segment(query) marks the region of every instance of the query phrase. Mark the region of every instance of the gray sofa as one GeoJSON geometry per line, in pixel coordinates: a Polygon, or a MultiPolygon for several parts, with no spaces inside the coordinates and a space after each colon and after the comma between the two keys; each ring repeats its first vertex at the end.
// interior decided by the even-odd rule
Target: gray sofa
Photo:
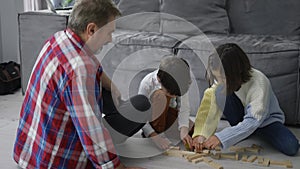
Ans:
{"type": "MultiPolygon", "coordinates": [[[[139,81],[149,72],[157,68],[161,58],[169,54],[174,54],[186,58],[192,70],[193,81],[189,95],[192,115],[195,115],[204,91],[209,86],[204,78],[208,55],[220,44],[231,42],[238,43],[248,55],[253,66],[263,72],[269,77],[280,104],[286,115],[286,125],[300,125],[300,72],[300,9],[300,1],[296,0],[114,0],[124,16],[117,20],[117,28],[114,34],[114,43],[106,46],[98,56],[104,69],[119,87],[125,99],[137,93],[139,81]]],[[[21,67],[28,69],[32,68],[36,56],[25,55],[27,48],[24,39],[29,39],[23,33],[30,30],[24,28],[26,21],[22,15],[28,16],[28,12],[19,15],[20,31],[21,67]],[[30,61],[30,65],[22,64],[30,61]]],[[[29,75],[28,71],[22,71],[22,88],[26,87],[29,75]]],[[[66,20],[60,16],[49,15],[45,17],[59,17],[52,25],[64,25],[66,20]]],[[[39,48],[43,45],[39,43],[35,48],[39,48]]],[[[53,29],[44,31],[53,33],[53,29]]],[[[43,14],[45,20],[44,14],[34,13],[39,16],[43,14]]]]}
{"type": "Polygon", "coordinates": [[[300,96],[299,79],[300,51],[299,47],[300,25],[300,1],[294,0],[121,0],[116,2],[124,17],[117,20],[117,30],[115,33],[115,45],[104,54],[102,62],[111,77],[116,76],[114,79],[122,84],[120,88],[124,88],[124,92],[129,89],[129,93],[133,93],[137,92],[137,82],[133,82],[133,84],[126,84],[132,81],[139,81],[146,73],[158,66],[160,58],[164,56],[169,52],[177,55],[186,58],[190,64],[194,78],[194,82],[190,94],[190,98],[192,114],[195,115],[204,91],[208,85],[205,79],[205,68],[208,55],[213,51],[215,47],[223,43],[232,42],[239,44],[248,55],[253,66],[263,72],[269,77],[280,104],[286,115],[286,124],[300,124],[299,98],[300,96]],[[123,67],[124,59],[127,66],[123,67]],[[140,63],[138,58],[142,58],[140,63]]]}

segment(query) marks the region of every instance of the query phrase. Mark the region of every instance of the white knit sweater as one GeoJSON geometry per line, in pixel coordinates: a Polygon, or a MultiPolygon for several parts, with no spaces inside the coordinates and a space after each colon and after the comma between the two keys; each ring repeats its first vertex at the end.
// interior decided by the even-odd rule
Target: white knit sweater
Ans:
{"type": "Polygon", "coordinates": [[[243,121],[239,123],[235,126],[228,127],[219,132],[215,134],[221,142],[223,148],[227,148],[246,138],[250,135],[257,129],[268,125],[277,121],[284,123],[285,118],[283,112],[280,107],[277,99],[271,87],[270,82],[266,76],[261,72],[257,70],[252,68],[251,79],[247,83],[243,84],[239,90],[235,93],[241,101],[245,108],[244,113],[245,113],[243,121]]]}

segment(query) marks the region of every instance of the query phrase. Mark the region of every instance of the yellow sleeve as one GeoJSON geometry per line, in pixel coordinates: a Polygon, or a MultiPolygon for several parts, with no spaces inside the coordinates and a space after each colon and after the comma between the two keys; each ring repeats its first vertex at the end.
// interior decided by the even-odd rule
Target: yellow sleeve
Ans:
{"type": "Polygon", "coordinates": [[[213,86],[205,90],[204,95],[198,110],[196,117],[194,129],[193,138],[197,136],[201,135],[207,138],[213,135],[216,130],[222,114],[221,112],[217,106],[216,102],[215,91],[217,86],[213,84],[213,86]]]}

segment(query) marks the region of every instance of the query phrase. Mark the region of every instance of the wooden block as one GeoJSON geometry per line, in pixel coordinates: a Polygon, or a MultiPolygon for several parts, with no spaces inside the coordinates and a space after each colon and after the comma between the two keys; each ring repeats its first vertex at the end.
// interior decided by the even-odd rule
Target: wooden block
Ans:
{"type": "Polygon", "coordinates": [[[257,156],[253,155],[251,155],[247,160],[247,162],[251,162],[251,163],[255,161],[257,158],[257,156]]]}
{"type": "Polygon", "coordinates": [[[247,155],[243,155],[241,160],[245,162],[247,162],[248,156],[247,155]]]}
{"type": "Polygon", "coordinates": [[[246,150],[245,151],[249,152],[253,152],[256,153],[260,152],[260,149],[256,148],[248,147],[244,149],[246,150]]]}
{"type": "Polygon", "coordinates": [[[225,154],[221,153],[221,158],[231,159],[236,160],[238,160],[239,156],[238,153],[234,154],[225,154]]]}
{"type": "Polygon", "coordinates": [[[264,158],[262,165],[266,167],[268,167],[270,164],[270,159],[264,158]]]}
{"type": "Polygon", "coordinates": [[[164,154],[168,156],[179,157],[183,157],[183,155],[192,155],[197,153],[193,152],[192,152],[180,150],[169,149],[171,150],[166,151],[164,154]]]}
{"type": "Polygon", "coordinates": [[[207,163],[213,161],[213,160],[206,157],[203,157],[203,161],[207,163]]]}
{"type": "Polygon", "coordinates": [[[221,151],[221,147],[219,146],[217,146],[217,148],[216,146],[214,150],[219,151],[221,151]]]}
{"type": "Polygon", "coordinates": [[[236,161],[240,160],[239,159],[239,155],[240,154],[236,153],[235,158],[236,161]]]}
{"type": "Polygon", "coordinates": [[[218,160],[221,158],[221,154],[219,153],[215,153],[217,154],[211,154],[211,157],[215,159],[219,159],[218,160]]]}
{"type": "Polygon", "coordinates": [[[286,160],[287,161],[282,161],[270,160],[270,165],[274,165],[285,166],[287,168],[293,168],[293,166],[291,162],[292,161],[286,160]]]}
{"type": "Polygon", "coordinates": [[[178,146],[171,146],[170,149],[175,150],[180,150],[180,147],[178,146]]]}
{"type": "Polygon", "coordinates": [[[205,156],[202,154],[194,154],[196,155],[191,155],[187,156],[187,158],[186,159],[191,162],[194,158],[195,159],[205,156]]]}
{"type": "Polygon", "coordinates": [[[230,149],[230,151],[237,152],[245,152],[245,147],[231,146],[230,149]]]}
{"type": "Polygon", "coordinates": [[[216,169],[223,169],[223,166],[217,163],[216,163],[211,159],[209,159],[205,157],[203,157],[203,161],[207,164],[216,169]]]}
{"type": "Polygon", "coordinates": [[[202,162],[203,161],[203,157],[199,157],[201,158],[194,159],[191,161],[193,164],[197,164],[198,162],[202,162]]]}
{"type": "Polygon", "coordinates": [[[257,157],[258,161],[259,162],[257,163],[262,165],[264,160],[264,158],[260,156],[257,157]]]}
{"type": "Polygon", "coordinates": [[[207,154],[211,153],[209,152],[211,151],[206,149],[202,151],[202,153],[207,154]]]}

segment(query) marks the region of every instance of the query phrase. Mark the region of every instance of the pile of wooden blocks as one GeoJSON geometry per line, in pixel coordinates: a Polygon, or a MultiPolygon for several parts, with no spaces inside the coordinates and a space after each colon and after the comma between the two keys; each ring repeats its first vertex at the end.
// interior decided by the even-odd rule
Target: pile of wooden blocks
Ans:
{"type": "Polygon", "coordinates": [[[287,168],[293,168],[291,161],[288,160],[284,161],[278,161],[267,158],[261,157],[263,156],[251,155],[249,156],[245,153],[249,152],[258,154],[263,148],[254,144],[250,147],[242,147],[232,146],[229,150],[233,152],[231,153],[222,153],[220,148],[217,148],[213,150],[204,150],[200,153],[193,152],[189,151],[180,150],[180,148],[178,147],[173,147],[168,150],[165,154],[169,156],[178,157],[183,157],[189,161],[190,162],[195,164],[200,162],[204,162],[210,166],[216,169],[223,169],[223,166],[215,162],[213,159],[217,160],[222,159],[229,159],[238,161],[240,156],[240,153],[244,153],[242,155],[241,161],[253,163],[256,160],[258,160],[258,164],[262,166],[268,167],[271,165],[283,166],[287,168]]]}
{"type": "Polygon", "coordinates": [[[210,151],[208,150],[203,150],[202,153],[198,153],[189,151],[180,150],[179,147],[173,147],[169,150],[164,153],[169,156],[178,157],[183,157],[189,161],[195,164],[200,162],[204,162],[210,166],[217,169],[223,169],[223,166],[213,161],[213,160],[207,157],[210,155],[210,151]]]}
{"type": "MultiPolygon", "coordinates": [[[[284,161],[278,161],[267,158],[261,157],[263,156],[251,155],[248,158],[248,156],[244,154],[241,159],[242,161],[247,162],[253,162],[257,159],[258,160],[258,164],[263,166],[267,167],[271,165],[283,166],[287,168],[293,168],[292,162],[288,160],[284,161]]],[[[250,147],[241,147],[233,146],[229,149],[237,153],[242,152],[240,153],[247,152],[259,153],[263,148],[260,146],[254,144],[250,147]]]]}

